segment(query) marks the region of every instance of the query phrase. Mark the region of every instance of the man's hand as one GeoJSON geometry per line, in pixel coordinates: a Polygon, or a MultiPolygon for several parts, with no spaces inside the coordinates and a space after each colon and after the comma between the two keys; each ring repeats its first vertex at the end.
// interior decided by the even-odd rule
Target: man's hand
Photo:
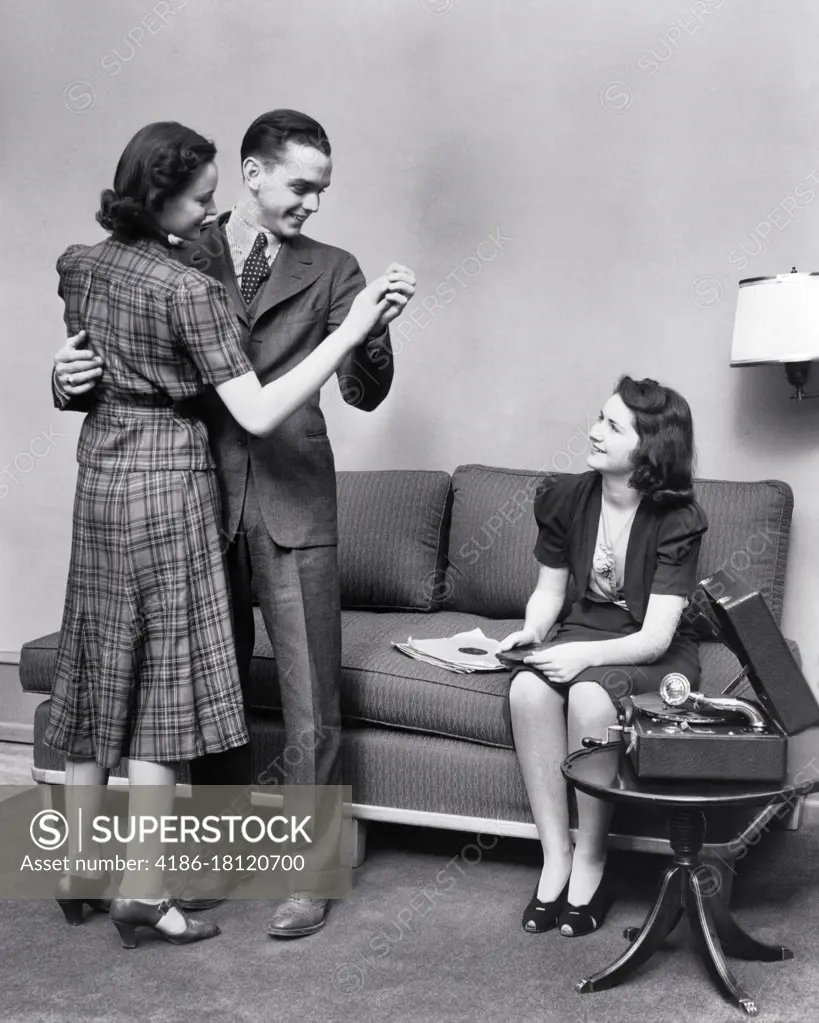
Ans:
{"type": "Polygon", "coordinates": [[[379,317],[371,332],[373,335],[383,333],[392,321],[400,315],[409,301],[414,295],[416,287],[416,277],[412,270],[398,263],[391,263],[385,273],[390,286],[385,296],[387,303],[386,307],[379,317]]]}
{"type": "Polygon", "coordinates": [[[540,670],[552,681],[559,683],[568,683],[582,671],[592,665],[593,661],[592,652],[589,648],[592,643],[580,642],[572,642],[553,646],[545,650],[533,653],[526,658],[524,662],[540,670]]]}
{"type": "Polygon", "coordinates": [[[98,384],[98,379],[102,374],[102,358],[96,355],[89,349],[78,349],[79,345],[86,340],[86,331],[81,331],[77,334],[68,338],[63,348],[58,351],[54,358],[56,381],[61,391],[72,397],[81,395],[93,389],[98,384]]]}

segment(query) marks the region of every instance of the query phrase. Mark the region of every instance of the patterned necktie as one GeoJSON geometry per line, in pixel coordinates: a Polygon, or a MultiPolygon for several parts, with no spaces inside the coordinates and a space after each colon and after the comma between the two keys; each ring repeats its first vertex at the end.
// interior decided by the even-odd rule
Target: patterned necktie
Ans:
{"type": "Polygon", "coordinates": [[[270,276],[270,267],[267,260],[266,253],[267,242],[264,233],[259,232],[256,238],[250,253],[245,262],[242,273],[241,292],[246,303],[250,304],[257,292],[262,282],[270,276]]]}

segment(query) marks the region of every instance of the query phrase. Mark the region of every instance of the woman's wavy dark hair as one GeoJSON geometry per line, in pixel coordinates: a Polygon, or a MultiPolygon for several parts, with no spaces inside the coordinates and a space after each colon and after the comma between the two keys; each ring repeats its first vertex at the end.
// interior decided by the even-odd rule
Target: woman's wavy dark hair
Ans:
{"type": "Polygon", "coordinates": [[[638,381],[625,374],[618,382],[615,392],[632,412],[639,441],[631,457],[634,470],[629,480],[629,485],[655,503],[666,506],[688,505],[693,499],[694,441],[691,411],[687,401],[676,391],[648,378],[638,381]]]}
{"type": "Polygon", "coordinates": [[[96,215],[97,222],[119,240],[131,241],[146,237],[161,237],[155,217],[166,201],[175,197],[186,188],[197,171],[215,158],[215,145],[191,129],[176,122],[156,122],[146,126],[136,133],[124,150],[117,165],[113,188],[102,191],[100,209],[96,215]]]}

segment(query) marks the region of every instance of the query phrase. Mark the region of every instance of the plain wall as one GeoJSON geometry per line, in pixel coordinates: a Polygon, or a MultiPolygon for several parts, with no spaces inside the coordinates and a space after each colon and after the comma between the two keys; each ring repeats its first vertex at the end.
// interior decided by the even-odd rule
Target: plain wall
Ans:
{"type": "MultiPolygon", "coordinates": [[[[551,467],[557,453],[574,449],[621,372],[657,377],[687,395],[695,415],[700,475],[733,479],[783,478],[794,488],[796,504],[783,629],[801,644],[807,678],[819,679],[819,635],[813,620],[819,591],[818,402],[793,403],[781,368],[731,369],[728,364],[737,279],[790,270],[815,270],[819,219],[819,68],[815,55],[819,8],[809,0],[732,2],[491,0],[193,0],[60,3],[5,4],[2,50],[2,194],[6,242],[1,254],[3,356],[0,389],[0,650],[17,651],[25,640],[59,628],[69,550],[78,416],[53,412],[49,390],[50,361],[64,334],[53,263],[66,244],[102,237],[92,217],[126,140],[147,121],[176,118],[213,137],[220,149],[219,207],[228,208],[238,196],[238,146],[246,125],[264,109],[291,105],[320,119],[334,144],[335,179],[307,233],[354,251],[369,276],[397,258],[415,267],[420,282],[413,315],[397,333],[397,376],[390,399],[372,415],[343,406],[331,385],[324,399],[339,468],[453,468],[468,461],[535,469],[551,467]]],[[[557,467],[583,471],[584,458],[567,456],[557,467]]]]}

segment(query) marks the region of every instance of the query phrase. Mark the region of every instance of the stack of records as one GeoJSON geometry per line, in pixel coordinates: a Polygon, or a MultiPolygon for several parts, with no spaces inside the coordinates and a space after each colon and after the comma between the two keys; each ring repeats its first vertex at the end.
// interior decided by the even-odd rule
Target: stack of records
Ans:
{"type": "Polygon", "coordinates": [[[412,658],[458,673],[467,673],[479,671],[499,671],[506,670],[496,657],[500,643],[485,636],[479,627],[469,632],[460,633],[448,638],[414,641],[410,636],[406,643],[393,642],[393,646],[412,658]]]}

